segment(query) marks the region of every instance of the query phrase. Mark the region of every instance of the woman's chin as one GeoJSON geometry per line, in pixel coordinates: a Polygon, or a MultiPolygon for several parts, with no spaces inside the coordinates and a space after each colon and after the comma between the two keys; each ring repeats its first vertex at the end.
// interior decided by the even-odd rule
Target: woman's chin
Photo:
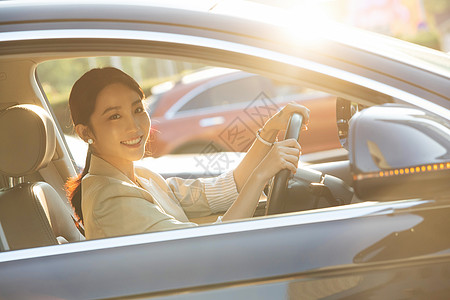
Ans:
{"type": "Polygon", "coordinates": [[[130,154],[130,160],[133,161],[137,161],[143,158],[145,153],[145,149],[138,149],[141,151],[136,151],[138,152],[132,154],[131,156],[130,154]]]}

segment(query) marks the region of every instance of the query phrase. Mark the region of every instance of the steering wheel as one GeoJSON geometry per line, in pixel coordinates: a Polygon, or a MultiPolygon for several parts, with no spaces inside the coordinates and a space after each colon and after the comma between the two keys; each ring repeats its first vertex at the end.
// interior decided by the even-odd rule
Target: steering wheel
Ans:
{"type": "MultiPolygon", "coordinates": [[[[287,169],[283,169],[272,178],[269,188],[269,193],[267,198],[266,211],[265,215],[269,215],[279,213],[283,211],[283,199],[289,179],[291,171],[287,169]]],[[[294,138],[298,140],[301,127],[303,119],[303,116],[295,113],[291,116],[286,132],[285,136],[285,140],[287,139],[294,138]]]]}

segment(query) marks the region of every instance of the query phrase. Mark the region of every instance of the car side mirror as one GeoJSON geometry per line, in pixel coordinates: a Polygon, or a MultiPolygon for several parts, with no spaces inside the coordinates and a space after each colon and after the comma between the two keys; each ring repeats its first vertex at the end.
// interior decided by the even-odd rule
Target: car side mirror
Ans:
{"type": "Polygon", "coordinates": [[[450,125],[448,120],[420,109],[398,104],[386,104],[370,107],[355,114],[351,119],[348,137],[349,157],[353,179],[353,185],[356,195],[362,200],[391,200],[448,195],[448,184],[450,180],[450,125]]]}

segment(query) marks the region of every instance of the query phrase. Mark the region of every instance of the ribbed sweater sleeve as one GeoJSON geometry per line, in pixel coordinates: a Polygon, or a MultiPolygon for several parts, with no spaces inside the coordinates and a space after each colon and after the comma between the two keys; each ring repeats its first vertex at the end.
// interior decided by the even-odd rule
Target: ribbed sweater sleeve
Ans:
{"type": "Polygon", "coordinates": [[[216,177],[208,178],[203,178],[201,179],[204,185],[206,197],[210,207],[212,213],[217,213],[226,211],[232,204],[236,199],[238,195],[236,184],[234,179],[233,170],[230,170],[216,177]]]}

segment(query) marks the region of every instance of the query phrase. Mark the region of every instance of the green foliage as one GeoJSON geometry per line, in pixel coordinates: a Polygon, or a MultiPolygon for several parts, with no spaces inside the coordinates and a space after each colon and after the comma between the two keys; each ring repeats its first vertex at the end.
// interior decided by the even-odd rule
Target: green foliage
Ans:
{"type": "Polygon", "coordinates": [[[428,13],[437,14],[442,13],[446,11],[450,10],[450,1],[446,0],[423,0],[424,7],[425,9],[428,13]]]}
{"type": "Polygon", "coordinates": [[[151,95],[151,88],[155,85],[168,80],[177,80],[185,73],[205,66],[199,64],[195,64],[151,58],[129,57],[94,57],[90,58],[63,59],[44,62],[39,65],[37,69],[37,74],[49,101],[53,105],[62,102],[67,102],[71,88],[77,79],[81,77],[86,72],[92,68],[99,67],[115,66],[134,77],[141,86],[147,96],[151,95]]]}
{"type": "Polygon", "coordinates": [[[398,38],[414,43],[420,45],[439,50],[441,49],[440,38],[438,33],[434,31],[428,30],[421,30],[423,31],[419,31],[416,35],[412,36],[399,36],[398,38]]]}
{"type": "Polygon", "coordinates": [[[94,57],[88,58],[84,57],[82,58],[53,60],[41,63],[37,68],[37,75],[40,82],[56,116],[62,129],[65,134],[73,134],[72,126],[68,104],[68,100],[72,86],[84,73],[93,68],[100,67],[114,66],[119,68],[131,76],[135,78],[142,88],[146,96],[150,96],[152,87],[160,83],[167,81],[176,81],[180,79],[183,74],[199,68],[204,67],[204,65],[150,58],[130,57],[94,57]]]}
{"type": "Polygon", "coordinates": [[[67,59],[45,62],[39,65],[37,69],[37,75],[45,91],[50,102],[53,103],[67,100],[71,87],[80,76],[90,69],[86,58],[78,58],[76,59],[67,59]]]}

